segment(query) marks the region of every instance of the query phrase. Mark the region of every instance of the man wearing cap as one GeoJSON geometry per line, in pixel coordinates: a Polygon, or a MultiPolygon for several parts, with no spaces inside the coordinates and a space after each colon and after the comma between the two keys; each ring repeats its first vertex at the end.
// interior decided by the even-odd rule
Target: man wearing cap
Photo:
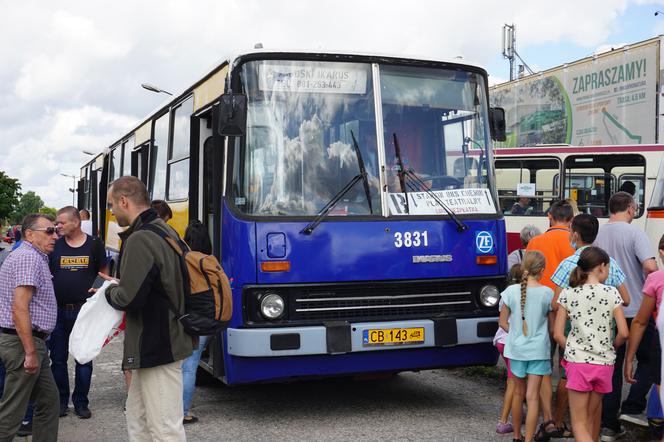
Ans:
{"type": "Polygon", "coordinates": [[[23,221],[24,240],[22,245],[7,258],[0,269],[0,358],[6,368],[6,383],[0,402],[0,442],[12,441],[21,424],[28,402],[31,398],[36,402],[33,424],[33,442],[56,441],[58,434],[58,391],[50,367],[50,361],[45,341],[55,326],[57,317],[57,305],[48,264],[48,254],[52,252],[57,238],[57,231],[51,218],[43,214],[29,214],[23,221]]]}

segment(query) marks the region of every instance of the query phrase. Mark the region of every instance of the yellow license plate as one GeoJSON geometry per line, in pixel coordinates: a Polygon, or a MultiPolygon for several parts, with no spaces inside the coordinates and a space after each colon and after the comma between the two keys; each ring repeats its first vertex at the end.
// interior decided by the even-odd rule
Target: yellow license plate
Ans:
{"type": "Polygon", "coordinates": [[[424,342],[424,327],[416,327],[414,328],[400,328],[378,329],[367,329],[363,331],[363,345],[384,345],[407,344],[415,344],[424,342]]]}

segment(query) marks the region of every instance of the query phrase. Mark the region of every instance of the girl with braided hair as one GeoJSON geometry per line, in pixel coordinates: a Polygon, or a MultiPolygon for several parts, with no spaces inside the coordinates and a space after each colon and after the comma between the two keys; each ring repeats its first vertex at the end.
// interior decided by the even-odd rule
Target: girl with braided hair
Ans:
{"type": "Polygon", "coordinates": [[[539,282],[546,263],[543,253],[536,251],[527,251],[522,260],[522,277],[520,283],[512,285],[505,289],[501,295],[504,304],[500,313],[500,325],[508,334],[504,350],[504,356],[510,359],[510,366],[514,381],[514,391],[512,405],[512,421],[514,432],[514,441],[522,441],[521,428],[523,413],[522,408],[525,397],[527,405],[525,441],[532,441],[536,430],[539,407],[539,393],[543,375],[551,375],[550,354],[550,346],[548,321],[553,319],[551,314],[553,291],[539,282]]]}

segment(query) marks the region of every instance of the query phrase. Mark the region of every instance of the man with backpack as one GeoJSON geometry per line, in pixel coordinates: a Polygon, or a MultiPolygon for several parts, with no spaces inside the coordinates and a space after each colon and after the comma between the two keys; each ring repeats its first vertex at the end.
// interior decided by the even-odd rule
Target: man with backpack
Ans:
{"type": "MultiPolygon", "coordinates": [[[[122,244],[119,260],[119,282],[106,290],[106,298],[113,307],[126,312],[126,322],[123,357],[123,368],[133,371],[127,400],[127,425],[130,440],[149,440],[182,441],[186,440],[182,418],[183,400],[182,361],[193,353],[194,338],[186,332],[178,318],[185,313],[185,281],[179,256],[162,235],[179,242],[178,234],[159,217],[151,207],[147,189],[141,181],[131,176],[122,176],[109,185],[107,201],[119,225],[128,229],[121,233],[122,244]]],[[[107,279],[113,279],[107,275],[102,275],[107,279]]]]}

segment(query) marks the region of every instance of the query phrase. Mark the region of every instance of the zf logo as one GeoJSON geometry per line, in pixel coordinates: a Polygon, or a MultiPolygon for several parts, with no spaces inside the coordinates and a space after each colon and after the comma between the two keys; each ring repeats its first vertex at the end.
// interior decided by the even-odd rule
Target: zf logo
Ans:
{"type": "Polygon", "coordinates": [[[492,251],[493,247],[493,237],[490,232],[486,231],[481,231],[476,233],[476,251],[479,253],[488,253],[492,251]]]}

